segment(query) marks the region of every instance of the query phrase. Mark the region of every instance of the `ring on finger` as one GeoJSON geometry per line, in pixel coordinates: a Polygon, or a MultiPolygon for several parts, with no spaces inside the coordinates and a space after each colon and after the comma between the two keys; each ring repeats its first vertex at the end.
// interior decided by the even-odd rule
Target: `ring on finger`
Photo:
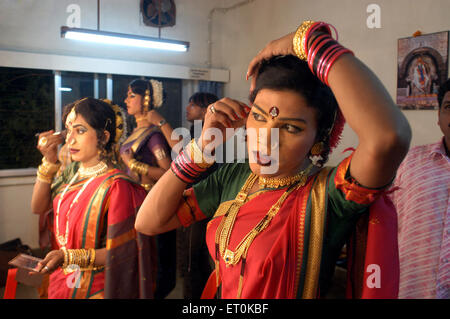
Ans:
{"type": "Polygon", "coordinates": [[[39,140],[38,144],[43,147],[47,145],[48,141],[49,140],[45,137],[41,137],[39,140]]]}
{"type": "Polygon", "coordinates": [[[50,269],[48,266],[44,266],[43,269],[47,271],[51,270],[50,269]]]}
{"type": "Polygon", "coordinates": [[[213,104],[210,108],[210,110],[212,114],[216,113],[216,110],[213,104]]]}

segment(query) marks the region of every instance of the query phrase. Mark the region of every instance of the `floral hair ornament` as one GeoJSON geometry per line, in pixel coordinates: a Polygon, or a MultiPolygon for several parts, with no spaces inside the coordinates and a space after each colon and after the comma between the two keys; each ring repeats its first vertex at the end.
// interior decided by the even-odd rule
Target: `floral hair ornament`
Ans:
{"type": "Polygon", "coordinates": [[[154,108],[158,108],[162,106],[163,102],[163,87],[162,82],[152,79],[150,80],[149,81],[149,85],[145,92],[144,101],[144,109],[146,112],[150,110],[150,101],[152,98],[152,105],[154,108]]]}
{"type": "Polygon", "coordinates": [[[340,109],[337,109],[335,113],[335,118],[333,122],[333,124],[329,131],[329,141],[330,153],[335,148],[336,148],[339,143],[341,139],[343,130],[346,122],[344,117],[340,109]]]}
{"type": "Polygon", "coordinates": [[[115,114],[116,130],[115,138],[114,143],[121,143],[126,136],[125,132],[127,131],[126,126],[126,121],[124,117],[124,114],[119,106],[108,99],[102,99],[102,101],[108,104],[113,110],[115,114]]]}

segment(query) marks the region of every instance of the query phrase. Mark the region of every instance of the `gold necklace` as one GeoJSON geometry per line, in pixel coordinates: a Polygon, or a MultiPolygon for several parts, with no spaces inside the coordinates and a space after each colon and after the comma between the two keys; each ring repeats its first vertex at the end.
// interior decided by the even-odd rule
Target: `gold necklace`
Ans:
{"type": "Polygon", "coordinates": [[[78,170],[79,176],[82,178],[86,178],[99,175],[103,173],[108,169],[108,165],[105,162],[101,161],[99,163],[93,166],[85,168],[81,164],[78,170]]]}
{"type": "Polygon", "coordinates": [[[70,187],[78,177],[79,173],[77,172],[73,177],[69,183],[65,188],[59,199],[56,212],[56,238],[61,247],[65,247],[68,242],[69,226],[69,215],[73,205],[78,202],[78,198],[79,198],[86,188],[95,177],[94,175],[83,185],[82,189],[78,192],[76,196],[70,205],[66,213],[66,218],[65,231],[64,236],[60,235],[59,228],[59,223],[60,207],[64,196],[70,187]]]}
{"type": "Polygon", "coordinates": [[[69,227],[69,216],[73,205],[78,202],[78,199],[90,183],[99,175],[105,172],[108,168],[107,164],[101,161],[101,162],[94,166],[86,168],[80,167],[77,172],[73,177],[65,188],[59,199],[56,211],[56,238],[61,247],[65,247],[68,243],[69,227]],[[66,218],[65,231],[64,236],[61,235],[59,229],[59,223],[60,207],[63,199],[65,195],[68,190],[79,176],[83,178],[90,177],[88,181],[84,183],[82,189],[78,192],[76,196],[70,205],[66,213],[66,218]]]}
{"type": "MultiPolygon", "coordinates": [[[[241,259],[245,260],[250,246],[257,235],[258,235],[268,227],[272,219],[276,216],[282,205],[291,192],[305,185],[312,166],[308,166],[310,167],[296,175],[295,181],[290,182],[290,186],[269,210],[266,214],[258,223],[240,242],[236,247],[234,251],[228,248],[231,234],[238,213],[241,206],[247,202],[249,192],[258,177],[253,173],[248,177],[241,190],[228,208],[221,221],[216,231],[215,239],[216,247],[216,258],[215,262],[216,268],[216,278],[219,278],[219,268],[218,253],[221,255],[227,267],[237,265],[241,259]],[[296,182],[299,183],[293,187],[296,182]]],[[[239,299],[242,291],[243,277],[243,272],[241,269],[237,298],[239,299]]],[[[244,261],[241,266],[244,267],[244,261]]]]}
{"type": "MultiPolygon", "coordinates": [[[[287,186],[289,186],[301,180],[302,179],[306,179],[308,175],[305,175],[305,171],[301,171],[301,172],[293,176],[290,176],[281,178],[259,177],[259,182],[260,188],[277,188],[287,186]]],[[[308,170],[309,173],[310,168],[310,166],[307,170],[308,170]]]]}

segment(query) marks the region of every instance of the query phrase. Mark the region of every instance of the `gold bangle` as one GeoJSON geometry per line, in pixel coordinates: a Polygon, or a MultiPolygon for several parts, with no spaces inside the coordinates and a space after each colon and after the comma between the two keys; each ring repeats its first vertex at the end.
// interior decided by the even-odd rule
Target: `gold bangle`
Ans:
{"type": "Polygon", "coordinates": [[[95,249],[91,249],[89,250],[90,252],[90,258],[88,267],[90,268],[94,268],[95,259],[96,257],[96,253],[95,249]]]}
{"type": "Polygon", "coordinates": [[[136,171],[136,167],[137,161],[136,159],[132,159],[129,161],[129,165],[128,165],[131,171],[136,172],[134,173],[138,173],[136,171]]]}
{"type": "Polygon", "coordinates": [[[131,159],[129,163],[129,169],[139,175],[144,175],[142,176],[148,175],[148,173],[150,166],[147,164],[140,162],[135,159],[131,159]]]}
{"type": "Polygon", "coordinates": [[[308,30],[315,22],[315,21],[310,20],[306,20],[298,27],[293,39],[293,47],[294,51],[298,58],[299,58],[304,61],[307,61],[307,49],[304,45],[304,39],[305,35],[308,30]]]}
{"type": "Polygon", "coordinates": [[[215,161],[213,157],[206,158],[194,139],[192,139],[189,143],[186,148],[187,151],[189,149],[188,154],[192,162],[196,164],[201,168],[208,168],[213,165],[215,161]]]}
{"type": "Polygon", "coordinates": [[[63,252],[64,256],[64,261],[62,267],[64,270],[68,265],[68,256],[67,249],[64,247],[63,246],[60,250],[63,252]]]}
{"type": "Polygon", "coordinates": [[[138,170],[139,168],[140,175],[145,176],[149,175],[148,174],[149,168],[150,166],[147,164],[139,162],[138,165],[138,170]]]}
{"type": "Polygon", "coordinates": [[[55,163],[52,163],[48,161],[44,156],[42,159],[42,165],[48,173],[52,174],[56,174],[61,166],[61,164],[59,161],[55,163]]]}
{"type": "Polygon", "coordinates": [[[52,177],[44,175],[38,170],[37,173],[37,180],[44,183],[51,184],[53,180],[53,175],[52,177]]]}

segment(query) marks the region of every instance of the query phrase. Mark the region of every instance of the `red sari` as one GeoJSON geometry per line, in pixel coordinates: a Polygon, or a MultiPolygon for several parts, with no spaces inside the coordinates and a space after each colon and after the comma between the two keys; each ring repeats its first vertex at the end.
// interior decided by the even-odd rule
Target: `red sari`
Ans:
{"type": "MultiPolygon", "coordinates": [[[[216,231],[226,210],[219,207],[233,201],[250,174],[248,164],[234,164],[225,166],[205,180],[196,185],[186,193],[188,206],[194,207],[193,213],[183,205],[177,213],[180,222],[185,226],[197,220],[209,217],[206,239],[211,257],[219,263],[220,298],[237,298],[240,277],[243,272],[243,280],[241,298],[246,299],[281,298],[282,299],[323,297],[330,286],[336,262],[342,248],[352,233],[359,218],[369,213],[369,208],[383,193],[383,189],[375,190],[361,187],[346,177],[351,157],[349,157],[337,167],[323,170],[309,179],[305,186],[295,190],[289,195],[267,228],[256,237],[250,246],[243,271],[242,258],[236,265],[227,267],[222,256],[217,254],[216,231]]],[[[227,247],[233,251],[245,236],[261,219],[287,189],[278,189],[258,192],[250,196],[248,201],[240,207],[227,247]]],[[[390,263],[381,263],[379,259],[371,259],[372,263],[379,262],[384,275],[398,265],[398,256],[386,256],[390,263]]],[[[387,286],[384,280],[381,288],[376,290],[382,291],[385,298],[396,298],[395,284],[387,286]]],[[[392,237],[375,236],[380,244],[385,240],[396,240],[396,230],[391,228],[387,231],[392,237]]],[[[213,275],[207,285],[208,288],[217,284],[213,275]]],[[[387,241],[387,245],[392,245],[394,252],[396,242],[387,241]]],[[[372,296],[379,296],[377,291],[372,296]]]]}
{"type": "MultiPolygon", "coordinates": [[[[153,284],[154,244],[151,237],[137,233],[134,228],[135,216],[146,195],[146,191],[117,169],[113,169],[93,179],[83,191],[76,202],[72,205],[75,198],[89,179],[84,179],[73,184],[64,195],[60,205],[58,220],[59,234],[64,236],[68,217],[69,223],[67,249],[107,249],[106,265],[102,270],[84,271],[65,275],[61,268],[57,269],[50,277],[48,292],[48,298],[149,298],[153,296],[153,284]]],[[[63,183],[57,187],[53,203],[55,213],[63,191],[67,185],[63,183]]],[[[56,216],[55,214],[53,229],[56,235],[56,216]]]]}

